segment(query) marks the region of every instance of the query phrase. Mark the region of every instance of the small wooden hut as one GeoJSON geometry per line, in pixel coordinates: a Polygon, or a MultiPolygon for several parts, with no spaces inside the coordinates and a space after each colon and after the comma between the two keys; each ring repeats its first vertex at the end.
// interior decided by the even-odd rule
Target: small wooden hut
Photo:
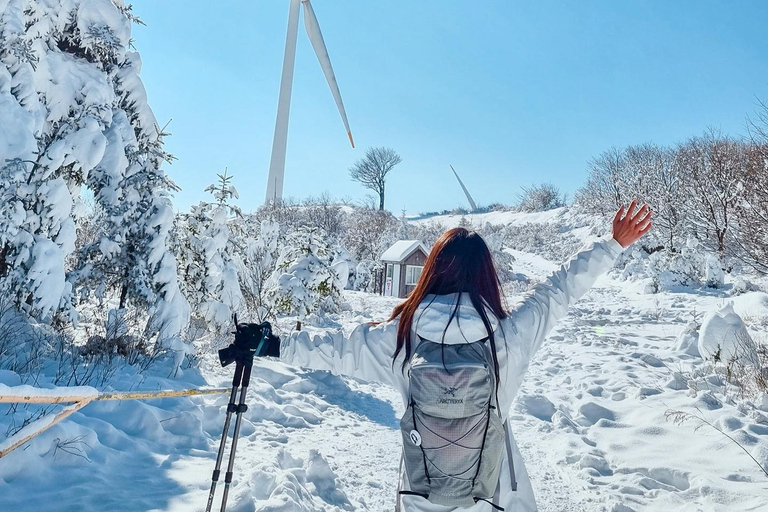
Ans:
{"type": "Polygon", "coordinates": [[[414,289],[419,279],[429,252],[422,242],[418,240],[400,240],[394,244],[381,255],[380,260],[386,266],[381,276],[381,281],[379,289],[382,295],[404,298],[414,289]]]}

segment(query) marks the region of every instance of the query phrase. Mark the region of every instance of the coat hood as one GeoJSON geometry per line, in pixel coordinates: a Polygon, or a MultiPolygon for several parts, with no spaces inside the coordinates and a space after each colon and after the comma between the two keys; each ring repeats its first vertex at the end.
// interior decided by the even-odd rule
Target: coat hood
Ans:
{"type": "MultiPolygon", "coordinates": [[[[416,310],[414,317],[414,331],[418,336],[431,341],[453,344],[478,341],[489,335],[483,323],[480,315],[473,305],[468,294],[464,293],[455,293],[444,295],[428,294],[416,310]],[[451,319],[451,316],[458,302],[458,309],[455,315],[451,319]]],[[[486,312],[493,331],[497,328],[499,320],[491,310],[486,307],[486,312]]]]}

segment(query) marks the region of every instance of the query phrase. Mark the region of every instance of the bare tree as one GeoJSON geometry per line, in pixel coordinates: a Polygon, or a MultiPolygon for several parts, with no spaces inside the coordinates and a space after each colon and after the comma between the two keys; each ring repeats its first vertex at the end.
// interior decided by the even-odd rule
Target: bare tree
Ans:
{"type": "Polygon", "coordinates": [[[721,134],[714,130],[709,130],[702,136],[693,138],[678,147],[676,158],[684,177],[683,181],[690,203],[685,213],[688,221],[701,238],[708,242],[712,242],[722,262],[724,263],[728,240],[732,239],[736,209],[743,197],[743,180],[746,175],[748,159],[744,144],[721,134]]]}
{"type": "Polygon", "coordinates": [[[351,179],[360,183],[367,188],[372,190],[379,195],[379,211],[384,209],[386,175],[403,160],[393,149],[385,147],[371,147],[366,152],[365,156],[354,164],[349,170],[351,179]]]}
{"type": "Polygon", "coordinates": [[[639,201],[645,202],[651,205],[654,211],[655,235],[648,240],[659,239],[668,250],[674,250],[674,239],[682,234],[683,228],[681,211],[686,200],[683,193],[679,169],[675,164],[675,150],[648,143],[628,147],[626,151],[627,172],[626,183],[627,190],[625,196],[637,197],[639,201]]]}
{"type": "Polygon", "coordinates": [[[738,259],[760,273],[768,274],[768,104],[760,102],[760,109],[748,121],[749,134],[751,141],[747,149],[748,153],[748,167],[744,182],[744,196],[738,207],[739,236],[735,240],[735,254],[738,259]]]}
{"type": "Polygon", "coordinates": [[[613,147],[589,161],[589,175],[587,183],[576,193],[575,202],[588,212],[596,213],[606,217],[613,214],[620,205],[624,204],[627,194],[631,194],[624,185],[624,178],[627,171],[626,158],[626,150],[613,147]]]}
{"type": "Polygon", "coordinates": [[[340,205],[332,198],[328,192],[324,192],[316,197],[310,197],[304,200],[303,214],[305,219],[305,225],[316,228],[320,228],[330,237],[334,239],[338,239],[342,233],[343,227],[344,213],[340,205]]]}

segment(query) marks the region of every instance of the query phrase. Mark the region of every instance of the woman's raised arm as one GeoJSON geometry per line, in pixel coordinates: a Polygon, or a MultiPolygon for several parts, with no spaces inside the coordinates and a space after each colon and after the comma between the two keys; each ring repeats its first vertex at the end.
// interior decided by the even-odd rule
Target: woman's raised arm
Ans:
{"type": "Polygon", "coordinates": [[[533,356],[549,333],[559,320],[567,314],[568,307],[573,304],[590,289],[598,277],[609,270],[622,250],[633,243],[649,231],[651,224],[651,211],[647,204],[636,211],[637,201],[633,200],[627,209],[622,206],[613,219],[613,238],[595,242],[575,255],[544,281],[538,284],[514,307],[509,320],[525,341],[524,354],[528,361],[533,356]]]}

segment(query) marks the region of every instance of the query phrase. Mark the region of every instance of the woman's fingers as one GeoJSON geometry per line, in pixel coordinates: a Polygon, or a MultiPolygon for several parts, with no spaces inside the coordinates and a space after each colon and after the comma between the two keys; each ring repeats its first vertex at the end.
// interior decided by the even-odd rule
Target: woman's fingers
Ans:
{"type": "Polygon", "coordinates": [[[632,218],[634,215],[635,210],[637,206],[637,199],[633,199],[630,204],[627,211],[627,217],[632,218]]]}
{"type": "Polygon", "coordinates": [[[641,209],[641,212],[645,211],[645,214],[641,216],[639,213],[636,217],[640,217],[639,220],[634,221],[636,225],[640,225],[647,221],[652,215],[652,211],[648,205],[645,205],[643,209],[641,209]]]}
{"type": "Polygon", "coordinates": [[[629,220],[632,222],[639,222],[637,219],[645,213],[649,208],[649,204],[645,204],[636,211],[633,210],[633,212],[629,220]]]}
{"type": "Polygon", "coordinates": [[[622,218],[624,214],[624,205],[621,205],[614,218],[613,221],[615,223],[619,222],[622,218]]]}
{"type": "Polygon", "coordinates": [[[649,221],[645,226],[646,227],[642,228],[639,232],[640,237],[641,236],[645,234],[650,230],[652,226],[652,222],[649,221]]]}

